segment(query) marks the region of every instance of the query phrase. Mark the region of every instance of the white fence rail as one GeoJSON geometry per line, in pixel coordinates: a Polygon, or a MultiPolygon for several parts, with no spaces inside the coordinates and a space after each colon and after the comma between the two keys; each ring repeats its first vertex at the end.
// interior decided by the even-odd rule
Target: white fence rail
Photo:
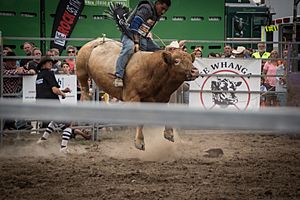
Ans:
{"type": "Polygon", "coordinates": [[[150,104],[146,103],[124,104],[110,104],[90,102],[84,102],[73,105],[71,104],[58,104],[57,101],[43,101],[36,103],[25,103],[19,100],[11,99],[0,99],[0,118],[5,119],[34,119],[45,120],[68,121],[76,121],[96,123],[114,123],[128,125],[136,125],[140,124],[151,125],[170,125],[175,127],[190,128],[210,129],[214,128],[219,129],[245,129],[272,130],[292,132],[300,132],[300,109],[296,108],[270,108],[255,112],[251,111],[244,112],[242,111],[224,111],[220,110],[212,111],[202,110],[198,108],[172,104],[150,104]]]}

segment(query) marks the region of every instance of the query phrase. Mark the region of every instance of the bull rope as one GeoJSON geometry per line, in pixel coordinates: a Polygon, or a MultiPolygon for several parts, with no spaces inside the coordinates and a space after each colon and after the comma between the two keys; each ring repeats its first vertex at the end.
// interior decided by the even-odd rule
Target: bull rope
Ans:
{"type": "Polygon", "coordinates": [[[152,34],[160,40],[160,41],[164,46],[165,48],[167,46],[159,36],[152,32],[152,34]]]}

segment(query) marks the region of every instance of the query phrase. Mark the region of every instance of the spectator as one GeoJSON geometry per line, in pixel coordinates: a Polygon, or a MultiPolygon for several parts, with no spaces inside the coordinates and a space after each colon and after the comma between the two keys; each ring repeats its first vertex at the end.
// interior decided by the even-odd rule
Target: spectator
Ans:
{"type": "Polygon", "coordinates": [[[288,49],[284,49],[283,52],[282,57],[285,59],[289,58],[288,57],[288,49]]]}
{"type": "Polygon", "coordinates": [[[193,52],[196,58],[201,58],[202,56],[203,46],[196,46],[193,52]]]}
{"type": "Polygon", "coordinates": [[[251,58],[253,53],[253,50],[250,48],[246,48],[244,52],[244,57],[247,58],[251,58]]]}
{"type": "Polygon", "coordinates": [[[70,68],[69,63],[65,62],[64,61],[61,65],[61,68],[60,73],[63,74],[70,75],[70,68]]]}
{"type": "MultiPolygon", "coordinates": [[[[7,97],[13,98],[17,98],[21,97],[22,93],[22,77],[14,76],[15,75],[23,75],[28,73],[28,71],[22,67],[17,67],[16,64],[16,59],[10,58],[4,58],[3,61],[3,75],[8,75],[8,77],[4,77],[3,80],[3,94],[7,97]]],[[[28,129],[33,128],[29,125],[28,125],[26,121],[22,120],[5,120],[4,124],[4,128],[7,129],[28,129]]],[[[16,56],[16,55],[13,51],[8,51],[6,54],[7,57],[12,56],[16,56]]]]}
{"type": "MultiPolygon", "coordinates": [[[[263,71],[263,73],[266,75],[265,84],[269,92],[270,91],[275,91],[276,87],[276,77],[275,77],[277,69],[277,65],[278,60],[275,58],[278,58],[278,52],[275,50],[273,50],[270,55],[270,57],[273,59],[268,61],[264,64],[263,71]]],[[[276,106],[276,94],[274,93],[269,93],[268,95],[267,93],[266,106],[276,106]]]]}
{"type": "Polygon", "coordinates": [[[11,48],[9,47],[4,47],[3,50],[3,55],[6,56],[8,52],[13,52],[11,48]]]}
{"type": "Polygon", "coordinates": [[[234,58],[234,57],[232,53],[232,47],[229,45],[225,45],[224,48],[224,52],[222,56],[220,57],[225,58],[234,58]]]}
{"type": "MultiPolygon", "coordinates": [[[[9,95],[10,93],[13,97],[16,94],[21,92],[22,90],[22,77],[7,77],[3,78],[3,93],[9,95]]],[[[20,75],[27,74],[28,72],[28,70],[27,70],[22,67],[17,67],[16,64],[16,59],[6,58],[4,58],[3,61],[3,65],[4,69],[3,74],[6,75],[20,75]]],[[[7,52],[7,56],[15,56],[17,55],[13,52],[7,52]]]]}
{"type": "Polygon", "coordinates": [[[265,59],[270,57],[270,53],[268,52],[266,52],[266,44],[264,42],[260,42],[257,44],[258,50],[258,51],[252,54],[252,57],[255,58],[263,58],[265,59]]]}
{"type": "MultiPolygon", "coordinates": [[[[35,47],[33,43],[31,42],[24,42],[23,47],[24,52],[26,56],[31,56],[32,54],[33,48],[35,47]]],[[[20,66],[26,68],[27,70],[28,66],[27,65],[29,64],[27,63],[33,59],[29,59],[25,58],[27,59],[21,59],[20,64],[20,66]]]]}
{"type": "Polygon", "coordinates": [[[36,74],[38,73],[37,68],[38,63],[40,62],[41,54],[41,50],[39,48],[35,47],[34,49],[33,47],[32,56],[33,56],[37,57],[35,58],[31,61],[28,62],[28,69],[30,74],[36,74]]]}
{"type": "Polygon", "coordinates": [[[237,49],[232,50],[232,52],[234,56],[232,57],[237,58],[245,58],[244,53],[244,52],[246,48],[242,46],[238,46],[237,49]]]}
{"type": "Polygon", "coordinates": [[[288,70],[288,62],[289,50],[288,49],[284,49],[282,53],[282,58],[284,59],[280,61],[285,67],[287,72],[288,70]]]}
{"type": "Polygon", "coordinates": [[[267,89],[265,85],[265,80],[262,76],[261,78],[260,91],[262,92],[260,96],[260,105],[261,107],[265,107],[266,103],[266,97],[267,89]]]}
{"type": "Polygon", "coordinates": [[[211,52],[211,53],[208,54],[208,58],[216,58],[217,57],[216,53],[211,52]]]}
{"type": "MultiPolygon", "coordinates": [[[[65,93],[70,92],[70,88],[66,88],[63,90],[59,90],[60,87],[51,68],[55,62],[54,59],[48,56],[44,56],[41,60],[37,67],[38,71],[39,70],[36,81],[36,98],[37,100],[42,99],[51,99],[60,101],[59,100],[59,96],[62,96],[62,98],[65,98],[65,93]]],[[[70,128],[71,124],[63,124],[61,128],[62,130],[63,128],[63,133],[60,152],[67,152],[67,145],[68,141],[72,136],[72,129],[70,128]]],[[[58,128],[58,124],[53,121],[51,121],[48,125],[48,126],[42,137],[39,139],[37,143],[42,143],[46,141],[51,133],[56,129],[54,128],[58,128]]]]}
{"type": "Polygon", "coordinates": [[[54,63],[51,69],[51,72],[52,70],[55,74],[58,73],[59,69],[57,65],[55,64],[59,61],[53,57],[55,57],[55,52],[50,49],[46,52],[46,56],[49,57],[51,57],[54,61],[54,63]]]}
{"type": "Polygon", "coordinates": [[[67,46],[66,50],[69,57],[70,55],[70,58],[65,59],[65,62],[69,63],[70,69],[70,73],[73,74],[75,73],[75,60],[74,56],[75,57],[77,53],[77,48],[73,46],[67,46]]]}
{"type": "Polygon", "coordinates": [[[52,53],[54,57],[54,59],[56,62],[53,67],[55,69],[59,69],[55,72],[58,73],[58,71],[61,67],[61,63],[62,63],[60,59],[59,61],[59,55],[60,57],[59,53],[60,54],[59,50],[57,48],[53,48],[49,50],[52,52],[52,53]]]}
{"type": "Polygon", "coordinates": [[[188,50],[186,46],[184,45],[182,48],[182,49],[184,52],[188,52],[188,50]]]}
{"type": "Polygon", "coordinates": [[[260,42],[257,44],[258,50],[258,51],[253,53],[252,56],[254,58],[261,59],[265,59],[263,60],[262,60],[261,71],[263,71],[263,68],[266,62],[265,58],[266,59],[270,57],[270,53],[268,52],[266,52],[266,44],[264,42],[260,42]]]}
{"type": "Polygon", "coordinates": [[[187,52],[187,47],[185,46],[186,40],[182,40],[178,42],[179,46],[181,50],[187,52]]]}
{"type": "Polygon", "coordinates": [[[286,62],[282,61],[279,61],[278,64],[278,66],[276,70],[276,83],[275,90],[280,93],[277,93],[278,106],[286,106],[287,96],[286,98],[287,88],[287,82],[286,78],[287,72],[286,62]]]}

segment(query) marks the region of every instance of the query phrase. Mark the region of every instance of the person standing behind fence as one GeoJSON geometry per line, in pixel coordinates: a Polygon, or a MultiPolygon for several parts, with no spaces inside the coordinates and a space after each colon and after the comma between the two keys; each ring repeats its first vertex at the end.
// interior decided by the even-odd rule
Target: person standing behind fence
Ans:
{"type": "Polygon", "coordinates": [[[264,59],[262,60],[261,71],[263,71],[263,68],[266,62],[266,59],[270,57],[270,53],[266,51],[266,44],[263,42],[259,42],[257,45],[258,51],[253,53],[252,56],[252,58],[260,59],[264,59]]]}
{"type": "MultiPolygon", "coordinates": [[[[63,62],[67,62],[69,64],[70,68],[70,73],[73,74],[75,73],[76,65],[75,67],[76,63],[75,58],[68,58],[63,62]]],[[[66,49],[68,56],[73,57],[75,57],[77,53],[77,48],[73,46],[69,45],[66,49]]]]}
{"type": "Polygon", "coordinates": [[[69,63],[65,62],[64,61],[61,65],[61,67],[59,71],[60,74],[70,75],[70,68],[69,63]]]}
{"type": "MultiPolygon", "coordinates": [[[[49,50],[52,51],[52,52],[54,56],[54,60],[58,62],[55,63],[55,68],[60,69],[61,67],[62,61],[58,59],[60,58],[57,57],[61,56],[58,54],[60,54],[59,50],[57,48],[53,48],[49,50]]],[[[58,70],[57,73],[59,73],[58,70]]]]}
{"type": "Polygon", "coordinates": [[[238,46],[237,49],[233,49],[232,52],[234,56],[230,58],[238,58],[242,59],[245,58],[245,54],[244,53],[246,49],[244,46],[238,46]]]}
{"type": "Polygon", "coordinates": [[[58,60],[54,58],[55,56],[55,52],[51,49],[50,49],[46,52],[46,56],[49,57],[51,57],[54,61],[54,63],[51,69],[51,71],[52,71],[56,74],[57,74],[59,70],[59,66],[57,64],[58,60]]]}
{"type": "MultiPolygon", "coordinates": [[[[286,80],[287,72],[287,64],[286,60],[281,60],[279,61],[278,62],[278,66],[276,72],[276,89],[275,87],[276,92],[280,92],[278,93],[277,94],[277,98],[279,106],[286,106],[287,98],[287,78],[286,80]]],[[[284,59],[287,59],[287,54],[286,54],[283,52],[284,59]]]]}
{"type": "Polygon", "coordinates": [[[4,47],[3,50],[3,56],[6,56],[8,52],[13,52],[13,50],[9,47],[4,47]]]}
{"type": "MultiPolygon", "coordinates": [[[[24,52],[26,56],[31,56],[32,54],[33,48],[36,46],[31,42],[24,42],[23,47],[24,52]]],[[[20,67],[24,67],[26,68],[29,66],[27,66],[29,61],[33,60],[32,59],[24,58],[26,59],[21,59],[20,63],[20,67]]]]}
{"type": "MultiPolygon", "coordinates": [[[[6,53],[7,58],[3,59],[3,70],[3,75],[7,75],[9,77],[4,77],[3,80],[3,93],[5,97],[14,98],[20,98],[22,94],[22,77],[20,76],[15,76],[18,75],[23,75],[28,73],[28,71],[22,67],[17,67],[16,63],[16,59],[8,57],[17,55],[13,52],[11,51],[6,53]]],[[[18,129],[29,128],[29,124],[27,127],[27,122],[23,120],[5,120],[4,127],[10,129],[18,129]]]]}
{"type": "Polygon", "coordinates": [[[202,58],[203,54],[202,55],[203,47],[204,46],[196,46],[193,52],[193,53],[195,56],[195,58],[202,58]]]}
{"type": "MultiPolygon", "coordinates": [[[[47,99],[58,100],[59,102],[59,96],[62,96],[62,98],[65,98],[65,93],[70,92],[70,88],[65,88],[64,90],[60,90],[60,87],[56,79],[53,71],[50,70],[55,62],[53,58],[51,57],[46,56],[41,58],[41,60],[37,67],[39,71],[36,80],[36,97],[37,101],[41,99],[47,99]]],[[[63,133],[60,152],[66,152],[67,150],[67,145],[68,141],[72,136],[72,129],[70,128],[70,124],[63,124],[61,128],[62,130],[63,128],[63,133]]],[[[48,125],[46,130],[43,134],[43,136],[39,139],[37,143],[42,143],[46,141],[51,133],[57,128],[58,128],[58,123],[51,121],[48,125]]]]}
{"type": "Polygon", "coordinates": [[[37,57],[35,58],[31,61],[28,62],[28,69],[30,74],[36,74],[38,73],[37,68],[37,66],[40,61],[41,56],[42,54],[40,49],[36,47],[35,47],[32,52],[32,56],[33,56],[37,57]]]}
{"type": "MultiPolygon", "coordinates": [[[[22,77],[6,77],[4,78],[3,79],[3,93],[7,95],[11,94],[12,96],[9,97],[16,97],[17,93],[20,93],[22,90],[22,77]]],[[[10,58],[4,58],[3,61],[3,75],[21,75],[28,74],[28,70],[27,70],[22,67],[17,67],[16,64],[16,59],[10,58]]],[[[17,55],[13,52],[7,52],[6,56],[15,56],[17,55]]]]}
{"type": "MultiPolygon", "coordinates": [[[[275,58],[278,58],[278,52],[275,50],[273,50],[270,55],[272,55],[269,57],[273,59],[268,61],[264,64],[263,70],[263,74],[267,75],[266,76],[265,81],[265,86],[267,87],[268,91],[275,91],[276,87],[276,73],[278,64],[278,60],[275,58]]],[[[276,94],[274,93],[268,93],[266,97],[266,106],[275,106],[277,105],[276,94]]]]}
{"type": "Polygon", "coordinates": [[[257,44],[258,50],[258,51],[252,54],[252,57],[255,58],[263,58],[265,59],[270,57],[270,53],[266,51],[266,44],[264,42],[260,42],[257,44]]]}
{"type": "Polygon", "coordinates": [[[234,56],[232,52],[232,47],[229,45],[225,45],[224,48],[224,52],[222,56],[220,57],[225,58],[234,58],[234,56]]]}
{"type": "Polygon", "coordinates": [[[265,107],[266,103],[266,97],[267,89],[265,85],[265,80],[262,76],[261,78],[260,91],[261,92],[260,97],[260,107],[265,107]]]}

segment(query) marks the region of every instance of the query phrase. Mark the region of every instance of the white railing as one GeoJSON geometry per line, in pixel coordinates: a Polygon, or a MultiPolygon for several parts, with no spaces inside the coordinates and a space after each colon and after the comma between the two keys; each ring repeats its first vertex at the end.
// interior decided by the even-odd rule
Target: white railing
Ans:
{"type": "Polygon", "coordinates": [[[28,120],[32,119],[66,121],[77,121],[93,123],[103,122],[104,123],[114,123],[128,125],[137,125],[141,124],[150,125],[168,125],[177,127],[197,129],[209,129],[213,128],[220,129],[248,129],[290,131],[300,133],[300,108],[268,108],[258,111],[228,111],[216,110],[214,111],[202,110],[197,107],[189,107],[185,105],[171,104],[137,103],[126,103],[110,104],[91,102],[81,102],[77,104],[58,104],[57,101],[42,101],[35,103],[26,103],[16,99],[0,99],[0,118],[9,119],[24,119],[28,120]]]}

